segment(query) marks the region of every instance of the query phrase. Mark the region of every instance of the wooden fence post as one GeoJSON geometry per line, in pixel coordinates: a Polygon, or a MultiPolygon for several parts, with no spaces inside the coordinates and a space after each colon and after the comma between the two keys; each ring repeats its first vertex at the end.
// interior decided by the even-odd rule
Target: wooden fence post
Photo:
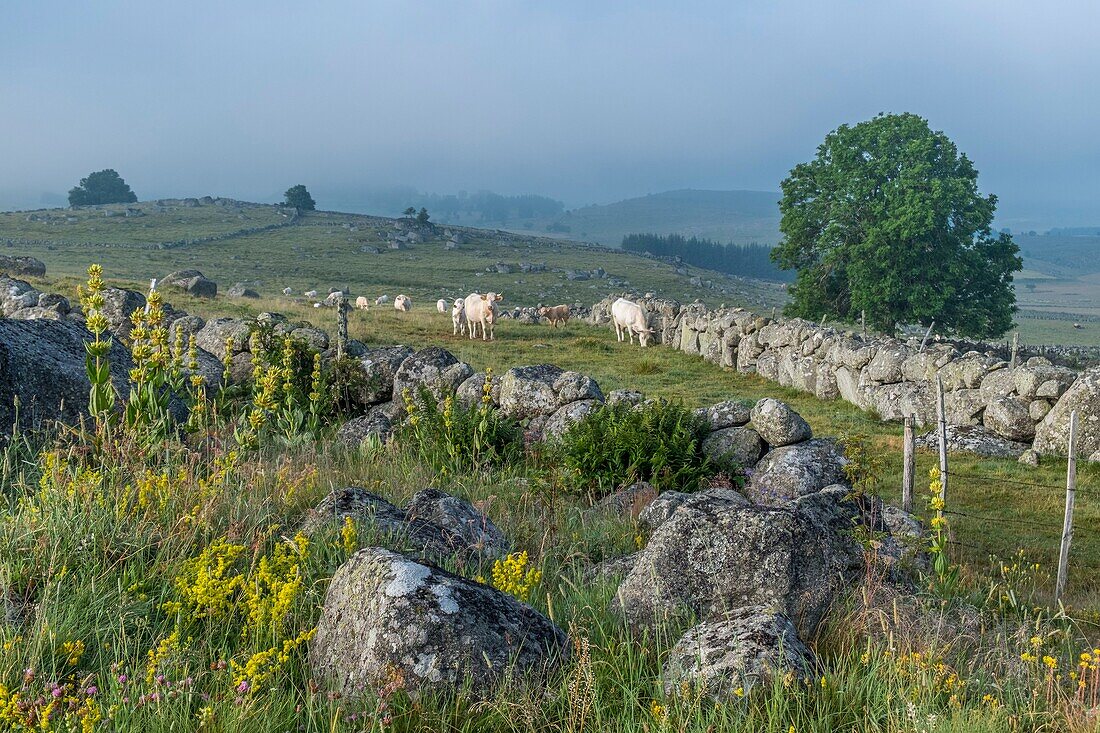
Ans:
{"type": "Polygon", "coordinates": [[[912,512],[913,502],[913,491],[915,476],[915,438],[914,427],[915,417],[906,415],[903,420],[904,429],[903,440],[903,464],[902,487],[902,509],[906,512],[912,512]]]}
{"type": "Polygon", "coordinates": [[[1068,446],[1066,502],[1055,593],[1055,601],[1060,603],[1066,587],[1068,574],[1069,553],[1072,539],[1073,517],[1075,501],[1076,477],[1076,451],[1077,411],[1072,411],[1070,419],[1068,446]]]}
{"type": "Polygon", "coordinates": [[[923,338],[919,349],[919,353],[923,353],[931,333],[935,324],[934,319],[930,324],[923,338]]]}
{"type": "Polygon", "coordinates": [[[346,296],[342,295],[337,298],[337,353],[337,360],[342,359],[346,351],[348,339],[348,317],[350,306],[346,296]]]}
{"type": "Polygon", "coordinates": [[[1010,369],[1015,369],[1017,365],[1019,344],[1019,334],[1018,331],[1013,333],[1012,343],[1011,348],[1010,369]]]}
{"type": "MultiPolygon", "coordinates": [[[[948,467],[945,401],[942,379],[937,376],[937,400],[938,418],[940,479],[941,483],[940,498],[945,506],[948,487],[948,467]]],[[[942,517],[942,509],[938,514],[942,517]]]]}

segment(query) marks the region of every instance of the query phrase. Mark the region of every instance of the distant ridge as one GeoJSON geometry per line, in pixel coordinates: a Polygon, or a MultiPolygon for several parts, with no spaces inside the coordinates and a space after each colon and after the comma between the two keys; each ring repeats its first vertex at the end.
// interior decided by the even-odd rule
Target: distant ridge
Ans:
{"type": "Polygon", "coordinates": [[[633,233],[678,234],[740,244],[756,243],[774,245],[780,240],[778,200],[782,197],[778,192],[739,190],[707,190],[684,189],[653,194],[605,205],[594,205],[567,211],[550,224],[568,237],[619,247],[624,236],[633,233]]]}

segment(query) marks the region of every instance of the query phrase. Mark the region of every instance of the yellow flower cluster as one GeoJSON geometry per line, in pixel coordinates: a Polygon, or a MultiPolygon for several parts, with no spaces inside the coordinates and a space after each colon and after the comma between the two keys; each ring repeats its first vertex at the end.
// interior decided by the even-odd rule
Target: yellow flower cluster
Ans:
{"type": "Polygon", "coordinates": [[[187,610],[197,618],[215,618],[227,616],[232,612],[236,593],[243,586],[244,578],[233,566],[246,550],[244,545],[230,543],[222,538],[213,542],[196,557],[184,563],[182,574],[176,578],[176,586],[181,602],[168,602],[163,605],[169,613],[187,610]]]}
{"type": "Polygon", "coordinates": [[[88,692],[71,683],[57,687],[47,695],[24,694],[17,690],[11,690],[0,682],[0,728],[15,733],[44,733],[79,730],[83,733],[94,733],[103,719],[103,713],[99,704],[88,692]]]}
{"type": "Polygon", "coordinates": [[[499,590],[509,593],[522,601],[527,601],[533,588],[540,582],[542,575],[541,571],[536,568],[528,568],[529,560],[527,550],[517,553],[513,553],[504,558],[495,561],[491,571],[492,585],[499,590]]]}
{"type": "Polygon", "coordinates": [[[248,620],[241,634],[247,636],[248,632],[279,631],[301,589],[304,581],[298,562],[308,554],[309,541],[304,534],[298,533],[291,542],[277,544],[271,554],[261,558],[256,568],[249,575],[243,586],[242,601],[248,620]]]}
{"type": "Polygon", "coordinates": [[[352,554],[358,547],[358,534],[356,525],[352,517],[346,516],[343,524],[341,528],[341,544],[346,554],[352,554]]]}
{"type": "Polygon", "coordinates": [[[80,661],[85,651],[85,643],[81,640],[71,640],[63,643],[61,649],[62,656],[66,658],[66,663],[70,666],[76,666],[80,661]]]}
{"type": "Polygon", "coordinates": [[[182,653],[179,631],[178,629],[160,641],[155,649],[150,649],[147,654],[146,673],[146,682],[151,685],[159,672],[164,672],[168,666],[178,661],[182,653]]]}
{"type": "Polygon", "coordinates": [[[230,661],[230,669],[234,673],[233,685],[237,692],[254,694],[267,684],[289,661],[293,652],[313,638],[316,633],[316,627],[297,634],[296,638],[284,640],[280,647],[272,647],[254,654],[242,665],[230,661]]]}

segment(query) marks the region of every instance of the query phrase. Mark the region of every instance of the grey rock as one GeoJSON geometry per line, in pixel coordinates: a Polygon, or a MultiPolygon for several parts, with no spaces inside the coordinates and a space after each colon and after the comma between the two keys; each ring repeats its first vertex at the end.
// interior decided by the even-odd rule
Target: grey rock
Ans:
{"type": "Polygon", "coordinates": [[[425,389],[437,400],[441,400],[449,393],[456,391],[459,385],[474,373],[468,364],[452,369],[461,363],[452,353],[438,346],[432,346],[417,352],[403,361],[394,375],[392,399],[402,405],[406,389],[411,397],[417,398],[421,389],[425,389]]]}
{"type": "Polygon", "coordinates": [[[503,376],[500,393],[500,409],[504,416],[513,419],[521,419],[551,414],[559,408],[558,396],[554,386],[557,380],[564,372],[560,367],[548,364],[510,368],[503,376]]]}
{"type": "Polygon", "coordinates": [[[557,396],[558,404],[562,405],[583,400],[592,400],[603,401],[604,397],[596,381],[589,376],[573,371],[565,371],[553,382],[553,388],[557,396]]]}
{"type": "Polygon", "coordinates": [[[36,258],[28,256],[18,256],[0,255],[0,272],[13,276],[45,277],[46,273],[46,267],[44,263],[36,258]]]}
{"type": "Polygon", "coordinates": [[[705,455],[720,466],[728,466],[732,463],[741,468],[753,468],[764,453],[766,446],[757,431],[747,427],[730,427],[714,431],[703,441],[702,450],[705,455]]]}
{"type": "MultiPolygon", "coordinates": [[[[968,426],[946,425],[946,441],[948,451],[968,453],[991,458],[1016,458],[1029,447],[1027,444],[1010,441],[996,434],[983,426],[968,426]]],[[[938,452],[939,436],[935,430],[919,436],[916,440],[917,447],[938,452]]]]}
{"type": "Polygon", "coordinates": [[[1078,411],[1077,449],[1080,456],[1088,456],[1100,449],[1100,366],[1083,371],[1036,427],[1034,449],[1043,454],[1066,455],[1068,451],[1068,437],[1070,417],[1073,411],[1078,411]]]}
{"type": "Polygon", "coordinates": [[[512,676],[538,680],[555,671],[568,654],[566,634],[533,609],[505,593],[381,548],[367,548],[356,553],[337,571],[329,585],[309,656],[314,674],[347,697],[364,697],[386,685],[396,673],[403,679],[406,692],[416,699],[421,693],[448,694],[465,688],[473,699],[489,699],[504,680],[512,676]]]}
{"type": "Polygon", "coordinates": [[[592,507],[592,511],[599,513],[604,513],[622,517],[636,517],[645,512],[650,504],[658,498],[658,492],[649,482],[639,481],[612,493],[603,498],[592,507]]]}
{"type": "Polygon", "coordinates": [[[691,628],[673,647],[663,668],[664,689],[668,696],[678,696],[684,689],[695,690],[718,702],[734,703],[757,684],[767,686],[789,674],[801,682],[811,681],[816,665],[816,657],[801,640],[794,625],[787,617],[764,606],[752,606],[731,611],[691,628]]]}
{"type": "Polygon", "coordinates": [[[1041,455],[1033,449],[1027,449],[1021,453],[1017,461],[1022,464],[1034,467],[1039,467],[1041,460],[1041,455]]]}
{"type": "Polygon", "coordinates": [[[712,430],[720,430],[726,428],[744,426],[750,422],[752,406],[741,401],[735,400],[728,400],[713,405],[706,409],[706,418],[712,430]]]}
{"type": "Polygon", "coordinates": [[[639,391],[622,389],[620,390],[615,390],[608,394],[606,400],[609,405],[623,404],[636,405],[644,401],[645,395],[639,391]]]}
{"type": "Polygon", "coordinates": [[[784,446],[808,440],[813,436],[810,427],[802,417],[785,403],[770,398],[766,398],[759,401],[751,410],[751,423],[762,438],[773,447],[784,446]]]}
{"type": "Polygon", "coordinates": [[[627,555],[605,559],[585,569],[583,573],[583,578],[586,582],[601,581],[619,581],[631,571],[637,558],[637,552],[627,555]]]}
{"type": "Polygon", "coordinates": [[[1006,439],[1017,442],[1030,442],[1035,434],[1035,421],[1031,416],[1027,404],[1014,397],[1002,397],[994,400],[987,407],[984,413],[983,422],[985,426],[996,434],[1006,439]]]}
{"type": "Polygon", "coordinates": [[[813,439],[803,443],[777,448],[770,451],[757,463],[745,488],[746,495],[757,503],[774,506],[783,504],[799,497],[815,493],[829,486],[846,482],[844,467],[847,462],[835,443],[827,439],[813,439]]]}
{"type": "Polygon", "coordinates": [[[227,294],[231,297],[257,299],[260,297],[258,292],[242,283],[236,283],[228,289],[227,294]]]}
{"type": "Polygon", "coordinates": [[[212,298],[217,295],[217,283],[207,278],[199,270],[180,270],[167,275],[160,281],[163,285],[183,291],[195,297],[212,298]]]}
{"type": "Polygon", "coordinates": [[[366,415],[348,420],[337,431],[337,439],[348,447],[357,448],[370,438],[374,437],[383,443],[387,441],[393,430],[393,423],[384,412],[373,410],[366,415]]]}
{"type": "Polygon", "coordinates": [[[406,346],[382,346],[380,347],[369,347],[358,360],[361,377],[353,385],[352,397],[360,405],[367,406],[394,399],[394,378],[402,363],[414,354],[413,350],[406,346]]]}
{"type": "Polygon", "coordinates": [[[559,408],[552,414],[548,418],[541,428],[541,433],[544,440],[551,441],[559,439],[574,425],[580,422],[600,407],[603,403],[593,399],[586,399],[567,404],[559,408]]]}
{"type": "Polygon", "coordinates": [[[441,528],[457,538],[467,550],[472,550],[486,558],[499,558],[511,551],[512,547],[502,531],[483,513],[468,502],[433,488],[427,488],[416,493],[404,507],[408,521],[420,520],[441,528]]]}
{"type": "Polygon", "coordinates": [[[198,347],[219,357],[225,354],[227,338],[233,337],[232,353],[237,354],[247,351],[250,345],[251,326],[249,322],[234,318],[223,317],[212,319],[206,322],[196,334],[196,343],[198,347]]]}

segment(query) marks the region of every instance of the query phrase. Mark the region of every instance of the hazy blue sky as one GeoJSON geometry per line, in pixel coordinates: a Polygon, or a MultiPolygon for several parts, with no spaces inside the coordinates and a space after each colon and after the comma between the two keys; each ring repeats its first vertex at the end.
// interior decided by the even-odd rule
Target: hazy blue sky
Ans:
{"type": "Polygon", "coordinates": [[[1100,4],[1092,0],[1046,3],[979,0],[762,2],[436,1],[206,2],[5,0],[0,28],[0,191],[63,192],[92,169],[116,167],[142,197],[217,194],[267,199],[299,181],[317,189],[403,184],[438,192],[481,189],[541,193],[580,205],[681,187],[773,190],[792,165],[808,158],[829,129],[885,111],[916,111],[952,137],[977,162],[983,188],[999,194],[1004,222],[1100,224],[1100,54],[1096,51],[1100,4]]]}

